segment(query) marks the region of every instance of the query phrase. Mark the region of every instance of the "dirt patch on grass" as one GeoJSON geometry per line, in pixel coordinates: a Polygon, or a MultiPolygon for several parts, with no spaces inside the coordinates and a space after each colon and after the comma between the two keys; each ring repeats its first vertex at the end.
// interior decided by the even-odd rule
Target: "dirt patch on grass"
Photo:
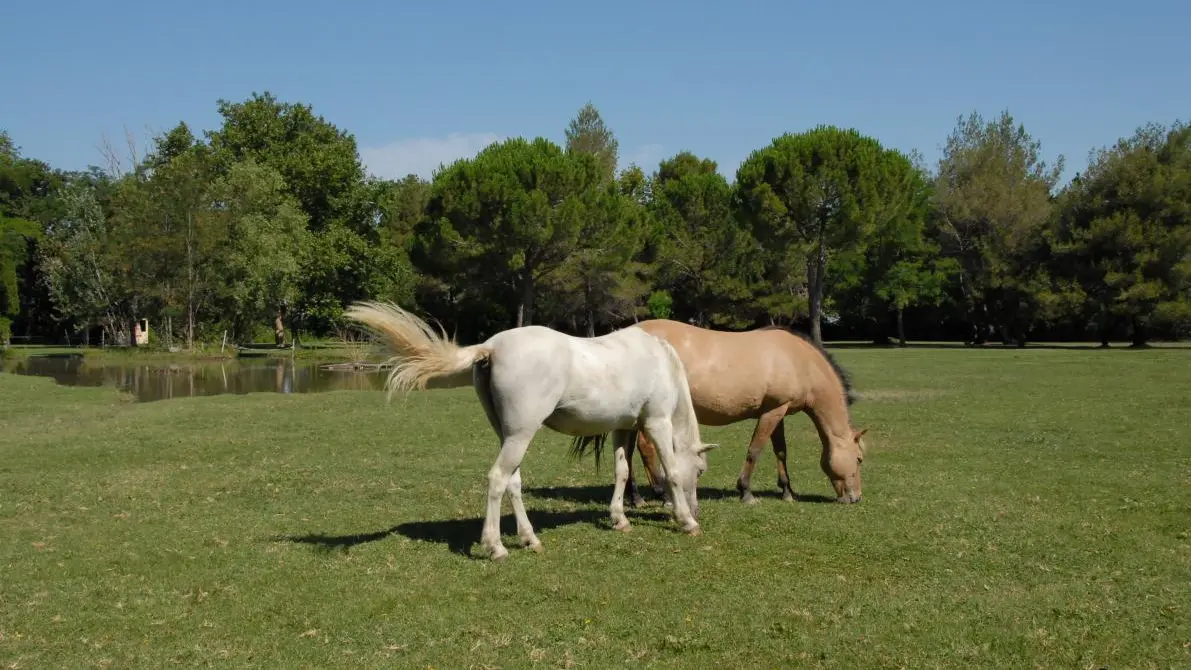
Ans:
{"type": "Polygon", "coordinates": [[[938,389],[909,389],[888,388],[884,389],[873,389],[855,392],[858,399],[866,401],[887,402],[909,402],[925,400],[943,395],[946,392],[938,389]]]}

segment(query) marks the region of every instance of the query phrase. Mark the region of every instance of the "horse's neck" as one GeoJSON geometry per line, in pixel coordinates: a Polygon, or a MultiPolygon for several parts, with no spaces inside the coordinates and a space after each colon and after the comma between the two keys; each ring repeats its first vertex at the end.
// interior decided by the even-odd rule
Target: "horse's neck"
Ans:
{"type": "MultiPolygon", "coordinates": [[[[819,434],[825,450],[833,444],[846,441],[851,436],[851,424],[849,412],[846,402],[842,397],[836,400],[835,395],[827,395],[804,410],[811,419],[819,434]]],[[[834,392],[842,396],[842,390],[834,392]]]]}
{"type": "Polygon", "coordinates": [[[676,382],[677,400],[674,411],[671,417],[676,442],[688,449],[694,449],[700,446],[700,436],[697,419],[685,370],[681,360],[676,351],[669,344],[662,341],[672,371],[671,378],[676,382]]]}
{"type": "Polygon", "coordinates": [[[671,419],[674,429],[675,437],[688,444],[688,449],[698,445],[699,437],[697,420],[693,406],[689,399],[689,389],[680,395],[671,419]]]}

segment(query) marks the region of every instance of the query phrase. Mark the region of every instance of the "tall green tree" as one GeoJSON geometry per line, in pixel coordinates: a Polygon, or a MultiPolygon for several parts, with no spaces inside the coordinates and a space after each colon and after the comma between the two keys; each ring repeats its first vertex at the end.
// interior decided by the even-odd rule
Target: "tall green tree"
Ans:
{"type": "Polygon", "coordinates": [[[1135,347],[1146,344],[1153,325],[1164,325],[1177,332],[1191,325],[1191,127],[1178,121],[1170,127],[1152,123],[1139,128],[1132,136],[1120,139],[1115,145],[1094,152],[1087,170],[1073,181],[1062,197],[1055,238],[1056,253],[1068,276],[1076,280],[1096,318],[1101,341],[1106,347],[1115,319],[1127,321],[1135,347]]]}
{"type": "Polygon", "coordinates": [[[238,334],[250,334],[252,326],[271,318],[278,336],[284,344],[284,321],[289,307],[297,302],[302,274],[302,259],[309,243],[306,216],[297,200],[288,192],[284,178],[274,169],[249,160],[234,164],[229,171],[212,185],[213,201],[218,203],[216,214],[222,220],[219,225],[226,233],[217,264],[223,284],[221,294],[222,313],[229,315],[238,334]]]}
{"type": "Polygon", "coordinates": [[[376,225],[381,241],[404,250],[408,250],[418,225],[424,221],[431,193],[431,183],[413,173],[397,181],[379,180],[369,183],[376,209],[376,225]]]}
{"type": "Polygon", "coordinates": [[[877,323],[876,341],[888,341],[885,324],[891,311],[896,315],[896,335],[900,346],[906,346],[905,310],[915,305],[938,305],[944,300],[949,282],[959,268],[953,259],[939,256],[940,248],[930,229],[930,182],[925,170],[910,159],[893,152],[886,164],[887,173],[885,181],[890,208],[880,215],[875,226],[862,247],[837,255],[830,271],[836,276],[831,289],[841,307],[877,323]]]}
{"type": "Polygon", "coordinates": [[[180,151],[166,161],[159,153],[148,158],[156,164],[151,172],[133,172],[123,178],[115,193],[109,233],[116,244],[113,253],[119,256],[124,275],[128,277],[137,296],[138,318],[171,316],[176,313],[181,316],[187,348],[193,348],[200,323],[200,316],[214,301],[223,279],[219,270],[219,255],[228,235],[226,225],[214,214],[211,187],[216,175],[214,162],[206,148],[178,147],[180,151]]]}
{"type": "Polygon", "coordinates": [[[812,338],[821,344],[821,319],[829,281],[828,272],[833,254],[856,252],[864,247],[865,241],[883,221],[910,207],[911,192],[899,185],[908,163],[904,156],[884,149],[876,140],[851,129],[823,125],[804,133],[780,135],[766,148],[753,152],[737,170],[737,186],[743,215],[752,225],[755,235],[767,253],[766,280],[779,286],[794,286],[791,274],[805,269],[807,299],[812,338]],[[795,263],[792,254],[801,254],[803,263],[795,263]]]}
{"type": "Polygon", "coordinates": [[[250,158],[279,172],[309,218],[311,230],[320,232],[334,220],[358,229],[370,224],[358,217],[364,174],[354,136],[315,114],[310,105],[280,101],[268,91],[262,94],[255,93],[243,102],[218,101],[218,112],[224,120],[220,129],[206,133],[214,153],[228,164],[250,158]]]}
{"type": "Polygon", "coordinates": [[[937,212],[943,253],[957,260],[961,269],[960,285],[975,343],[983,342],[991,328],[999,327],[1003,341],[1023,340],[1030,325],[1045,316],[1046,289],[1051,283],[1042,264],[1037,261],[1046,254],[1039,246],[1052,210],[1052,196],[1065,162],[1060,155],[1052,168],[1041,157],[1041,147],[1007,111],[987,122],[976,112],[960,119],[948,139],[939,162],[934,187],[934,206],[937,212]]]}
{"type": "Polygon", "coordinates": [[[748,315],[743,313],[752,294],[750,290],[751,264],[755,258],[753,240],[734,216],[732,188],[718,170],[715,162],[684,151],[660,163],[650,185],[650,209],[654,231],[651,244],[657,269],[657,284],[669,299],[663,301],[668,309],[703,326],[713,325],[736,326],[749,321],[748,315]]]}
{"type": "Polygon", "coordinates": [[[129,337],[132,331],[131,326],[136,313],[137,291],[120,248],[118,236],[112,234],[96,183],[77,179],[66,185],[60,195],[61,211],[48,227],[43,241],[38,250],[46,284],[53,303],[57,319],[75,326],[101,325],[113,341],[129,337]]]}
{"type": "Polygon", "coordinates": [[[602,176],[606,183],[614,179],[618,164],[619,144],[613,133],[606,125],[598,109],[589,100],[580,109],[565,129],[566,147],[568,151],[587,153],[596,157],[602,168],[602,176]]]}
{"type": "Polygon", "coordinates": [[[597,327],[636,318],[642,313],[645,295],[649,289],[645,266],[636,259],[647,233],[647,214],[643,206],[623,191],[619,183],[613,182],[601,191],[591,193],[585,203],[586,213],[583,217],[577,247],[556,272],[548,276],[547,289],[555,305],[576,320],[581,320],[589,337],[595,336],[597,327]]]}
{"type": "Polygon", "coordinates": [[[406,252],[385,243],[377,222],[384,214],[383,194],[367,182],[354,137],[313,112],[310,105],[282,102],[267,92],[237,103],[219,100],[222,127],[207,134],[211,148],[225,165],[250,159],[281,174],[289,192],[297,199],[308,220],[308,228],[313,235],[303,256],[303,285],[293,314],[304,327],[315,331],[332,331],[342,326],[341,311],[348,302],[377,293],[389,296],[405,294],[412,280],[406,252]]]}
{"type": "Polygon", "coordinates": [[[534,324],[534,309],[539,287],[548,276],[560,268],[580,245],[580,237],[594,193],[600,188],[600,165],[590,154],[566,152],[550,140],[515,138],[491,145],[472,158],[457,161],[436,176],[428,206],[428,219],[421,231],[421,259],[432,262],[439,277],[450,277],[451,290],[473,293],[489,286],[488,295],[497,295],[497,285],[511,289],[515,296],[516,326],[534,324]]]}
{"type": "Polygon", "coordinates": [[[41,230],[37,224],[23,219],[9,218],[0,213],[0,345],[7,345],[10,340],[12,320],[19,314],[21,306],[20,276],[19,271],[22,265],[28,262],[30,245],[40,237],[41,230]]]}
{"type": "Polygon", "coordinates": [[[168,165],[172,160],[194,149],[198,143],[186,122],[180,122],[176,127],[154,138],[154,148],[144,159],[145,165],[152,169],[168,165]]]}
{"type": "Polygon", "coordinates": [[[7,132],[0,130],[0,343],[7,343],[11,335],[11,325],[22,311],[29,311],[31,298],[35,290],[31,280],[36,276],[31,270],[35,262],[37,242],[42,236],[49,201],[60,181],[45,162],[23,157],[7,132]]]}

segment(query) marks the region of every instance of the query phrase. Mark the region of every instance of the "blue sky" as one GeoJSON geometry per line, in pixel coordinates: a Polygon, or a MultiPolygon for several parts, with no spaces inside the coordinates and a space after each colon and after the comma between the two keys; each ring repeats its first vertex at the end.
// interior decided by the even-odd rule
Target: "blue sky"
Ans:
{"type": "Polygon", "coordinates": [[[1191,2],[1170,0],[995,2],[659,2],[353,2],[262,1],[173,3],[158,2],[25,2],[6,5],[2,30],[6,57],[0,72],[0,124],[26,154],[68,169],[104,163],[98,148],[104,135],[122,142],[125,127],[143,138],[185,120],[195,131],[217,127],[216,99],[240,100],[267,89],[283,100],[311,103],[317,113],[353,133],[371,172],[395,178],[413,170],[427,176],[438,163],[471,154],[497,137],[542,135],[561,142],[565,125],[584,102],[594,102],[620,141],[622,165],[633,159],[651,170],[660,159],[685,149],[715,160],[730,179],[741,160],[783,132],[806,130],[822,122],[853,127],[901,150],[920,149],[932,164],[958,116],[974,110],[990,118],[1006,108],[1042,143],[1044,157],[1067,156],[1065,179],[1084,166],[1089,149],[1112,142],[1147,121],[1191,120],[1191,2]]]}

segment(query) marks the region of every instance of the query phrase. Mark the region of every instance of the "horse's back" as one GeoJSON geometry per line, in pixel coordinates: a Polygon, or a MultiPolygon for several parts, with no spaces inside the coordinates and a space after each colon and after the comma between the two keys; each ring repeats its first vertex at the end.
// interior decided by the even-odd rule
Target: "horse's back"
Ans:
{"type": "Polygon", "coordinates": [[[516,423],[541,421],[554,430],[571,435],[595,434],[618,428],[631,429],[647,403],[657,399],[659,385],[664,383],[667,361],[660,343],[647,334],[618,331],[596,338],[580,338],[539,326],[528,326],[500,332],[489,338],[492,391],[501,414],[510,415],[505,420],[516,423]]]}
{"type": "Polygon", "coordinates": [[[807,343],[789,331],[773,328],[734,332],[713,330],[671,320],[651,320],[638,323],[638,327],[669,342],[684,362],[693,403],[701,425],[723,425],[758,416],[773,407],[788,403],[796,407],[806,402],[811,390],[808,381],[818,373],[808,371],[808,365],[815,365],[805,348],[807,343]]]}

